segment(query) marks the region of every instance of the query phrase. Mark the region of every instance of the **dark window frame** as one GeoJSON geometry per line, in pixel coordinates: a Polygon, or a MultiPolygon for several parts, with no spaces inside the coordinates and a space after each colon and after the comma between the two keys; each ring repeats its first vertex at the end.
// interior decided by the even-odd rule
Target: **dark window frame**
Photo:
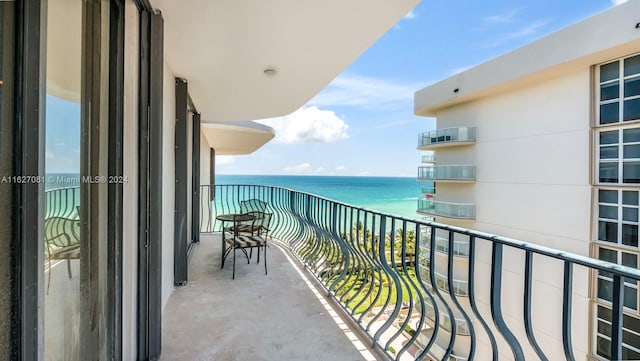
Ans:
{"type": "MultiPolygon", "coordinates": [[[[39,0],[16,1],[16,14],[15,103],[13,163],[13,176],[25,175],[44,176],[44,136],[45,99],[44,78],[45,60],[42,51],[46,37],[45,19],[46,13],[46,3],[39,0]]],[[[43,290],[37,286],[40,275],[44,275],[44,248],[42,240],[44,236],[43,226],[44,210],[44,184],[39,183],[12,184],[13,205],[11,209],[13,213],[12,237],[15,241],[14,256],[15,265],[13,269],[17,275],[12,294],[14,317],[12,321],[15,332],[12,338],[12,351],[16,359],[29,360],[36,360],[42,357],[38,344],[43,331],[38,321],[43,317],[43,290]]]]}
{"type": "Polygon", "coordinates": [[[159,359],[161,352],[162,289],[162,170],[163,96],[163,19],[161,14],[154,12],[147,0],[137,0],[140,19],[139,36],[140,40],[139,63],[139,135],[138,170],[139,174],[138,225],[138,250],[137,335],[137,355],[140,360],[159,359]]]}
{"type": "Polygon", "coordinates": [[[188,85],[186,79],[176,78],[175,83],[175,187],[174,224],[174,285],[178,286],[182,286],[186,284],[188,277],[187,261],[188,255],[188,221],[188,157],[187,148],[189,135],[188,132],[188,114],[189,106],[188,85]]]}

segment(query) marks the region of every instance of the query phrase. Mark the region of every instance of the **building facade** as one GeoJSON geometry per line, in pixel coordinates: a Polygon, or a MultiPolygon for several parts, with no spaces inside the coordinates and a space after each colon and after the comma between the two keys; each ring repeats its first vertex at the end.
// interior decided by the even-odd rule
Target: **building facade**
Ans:
{"type": "MultiPolygon", "coordinates": [[[[640,63],[640,2],[629,1],[504,55],[420,90],[415,93],[415,114],[437,118],[437,130],[419,135],[418,150],[434,151],[426,156],[436,164],[420,167],[418,179],[436,182],[418,203],[418,213],[435,217],[436,221],[509,237],[637,268],[638,264],[638,201],[640,165],[640,63]]],[[[582,313],[584,322],[577,328],[583,353],[599,359],[610,359],[612,280],[606,273],[588,272],[575,292],[583,299],[582,313]]],[[[640,359],[640,316],[638,312],[637,282],[626,282],[624,290],[623,355],[625,359],[640,359]]],[[[554,317],[540,309],[535,315],[542,330],[554,322],[554,317]]]]}

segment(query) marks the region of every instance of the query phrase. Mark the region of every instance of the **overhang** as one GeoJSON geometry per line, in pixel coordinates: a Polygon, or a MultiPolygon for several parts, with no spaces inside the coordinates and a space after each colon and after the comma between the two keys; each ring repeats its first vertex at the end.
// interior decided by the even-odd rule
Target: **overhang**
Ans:
{"type": "Polygon", "coordinates": [[[227,122],[201,123],[201,131],[204,135],[210,147],[215,149],[217,155],[237,155],[250,154],[272,139],[275,135],[274,131],[271,127],[251,121],[244,121],[240,122],[227,122]]]}
{"type": "Polygon", "coordinates": [[[203,121],[231,121],[260,119],[286,115],[296,110],[319,92],[417,4],[420,0],[327,0],[323,1],[291,0],[193,0],[189,1],[151,0],[153,7],[163,13],[165,27],[165,59],[176,76],[188,79],[191,97],[201,113],[203,121]],[[268,68],[275,72],[265,73],[268,68]]]}
{"type": "Polygon", "coordinates": [[[640,20],[640,1],[629,1],[542,38],[518,49],[417,91],[414,97],[414,111],[416,115],[427,116],[436,116],[438,111],[452,106],[519,88],[531,84],[554,78],[581,68],[586,69],[593,65],[621,56],[638,52],[640,48],[640,29],[637,25],[640,20]]]}

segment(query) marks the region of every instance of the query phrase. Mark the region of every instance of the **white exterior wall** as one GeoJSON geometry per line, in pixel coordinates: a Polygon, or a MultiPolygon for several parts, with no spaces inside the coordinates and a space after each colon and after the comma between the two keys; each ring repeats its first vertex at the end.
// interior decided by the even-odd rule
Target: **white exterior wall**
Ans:
{"type": "MultiPolygon", "coordinates": [[[[445,202],[476,203],[476,221],[460,221],[437,218],[438,221],[513,238],[588,256],[590,247],[591,203],[590,169],[591,162],[590,139],[590,69],[585,67],[560,77],[441,110],[437,114],[438,128],[476,126],[476,145],[438,148],[436,152],[437,165],[476,165],[476,183],[465,184],[437,182],[436,200],[445,202]]],[[[561,326],[562,294],[562,263],[536,258],[534,262],[534,291],[533,306],[535,334],[551,359],[563,359],[561,326]]],[[[507,323],[528,353],[533,355],[527,341],[522,320],[524,253],[505,249],[505,271],[503,275],[503,311],[507,323]]],[[[576,357],[583,359],[588,350],[588,272],[575,268],[573,309],[574,315],[573,341],[576,357]]],[[[491,248],[489,242],[478,242],[476,285],[490,285],[491,248]]],[[[490,320],[490,287],[475,287],[480,308],[490,320]]],[[[511,350],[500,340],[501,356],[511,357],[511,350]]],[[[486,338],[479,346],[478,352],[491,352],[486,338]]]]}
{"type": "Polygon", "coordinates": [[[443,183],[438,181],[436,199],[440,201],[476,203],[476,222],[463,221],[459,225],[560,249],[583,255],[589,255],[589,243],[591,211],[590,170],[590,69],[584,68],[560,78],[533,85],[529,87],[463,104],[437,113],[438,128],[462,126],[476,126],[476,145],[459,147],[441,148],[436,151],[438,165],[476,164],[476,182],[469,184],[443,183]]]}
{"type": "Polygon", "coordinates": [[[201,131],[200,138],[200,185],[205,185],[210,184],[210,157],[211,159],[210,149],[211,149],[204,134],[201,131]]]}
{"type": "Polygon", "coordinates": [[[174,288],[174,220],[175,198],[175,96],[175,78],[174,74],[165,61],[164,66],[163,91],[163,156],[162,203],[162,307],[163,310],[174,288]]]}

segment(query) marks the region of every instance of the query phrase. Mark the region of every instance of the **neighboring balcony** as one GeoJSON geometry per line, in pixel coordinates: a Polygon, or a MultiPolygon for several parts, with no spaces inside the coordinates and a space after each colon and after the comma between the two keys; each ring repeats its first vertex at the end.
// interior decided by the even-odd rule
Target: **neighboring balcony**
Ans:
{"type": "Polygon", "coordinates": [[[428,195],[433,195],[436,193],[436,189],[435,186],[432,186],[428,187],[422,187],[421,191],[422,191],[423,194],[428,195]]]}
{"type": "Polygon", "coordinates": [[[418,150],[430,150],[441,147],[456,146],[466,145],[475,143],[476,139],[475,132],[475,127],[459,127],[455,128],[445,128],[419,134],[418,141],[418,150]]]}
{"type": "Polygon", "coordinates": [[[418,180],[448,182],[474,182],[476,178],[476,167],[472,165],[441,165],[439,166],[423,166],[418,168],[418,180]]]}
{"type": "Polygon", "coordinates": [[[452,203],[435,201],[431,199],[420,198],[422,199],[418,199],[418,213],[434,216],[456,219],[475,220],[475,204],[452,203]]]}
{"type": "Polygon", "coordinates": [[[436,162],[436,156],[433,152],[432,154],[427,154],[423,155],[421,161],[423,162],[421,163],[432,164],[436,162]]]}

